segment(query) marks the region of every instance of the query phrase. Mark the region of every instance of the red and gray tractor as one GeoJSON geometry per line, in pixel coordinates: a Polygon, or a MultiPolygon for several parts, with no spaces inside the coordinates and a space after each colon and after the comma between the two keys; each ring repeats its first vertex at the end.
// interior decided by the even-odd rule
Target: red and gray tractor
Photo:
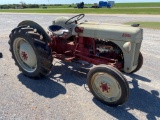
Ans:
{"type": "Polygon", "coordinates": [[[100,101],[110,106],[115,106],[123,104],[128,98],[129,94],[129,86],[127,81],[125,77],[121,72],[128,73],[134,73],[140,69],[143,63],[143,57],[140,51],[140,49],[143,37],[143,29],[140,28],[138,24],[130,25],[125,25],[105,23],[96,22],[80,21],[85,15],[84,14],[80,14],[70,18],[61,16],[56,18],[53,22],[48,28],[48,31],[46,31],[37,23],[33,21],[29,20],[22,21],[18,26],[11,31],[9,43],[12,57],[22,73],[29,77],[34,78],[39,78],[47,75],[51,72],[53,59],[59,59],[63,61],[74,62],[72,61],[79,60],[84,61],[93,64],[93,66],[90,70],[87,75],[87,83],[90,90],[93,95],[100,101]]]}

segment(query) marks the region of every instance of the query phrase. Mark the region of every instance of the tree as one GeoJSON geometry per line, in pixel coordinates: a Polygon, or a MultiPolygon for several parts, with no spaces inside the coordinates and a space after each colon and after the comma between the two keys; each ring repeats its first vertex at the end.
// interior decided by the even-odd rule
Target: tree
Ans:
{"type": "Polygon", "coordinates": [[[23,8],[27,8],[26,3],[22,1],[20,3],[22,7],[23,8]]]}

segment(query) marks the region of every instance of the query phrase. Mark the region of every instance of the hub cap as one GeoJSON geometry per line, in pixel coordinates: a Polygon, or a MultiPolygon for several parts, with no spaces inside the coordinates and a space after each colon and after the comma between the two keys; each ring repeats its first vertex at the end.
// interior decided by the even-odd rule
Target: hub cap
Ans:
{"type": "Polygon", "coordinates": [[[91,81],[92,81],[91,85],[92,85],[93,90],[97,96],[107,102],[114,102],[118,100],[121,96],[122,92],[121,94],[121,89],[119,84],[115,78],[110,75],[106,73],[100,72],[96,73],[93,76],[91,81]]]}
{"type": "Polygon", "coordinates": [[[22,38],[16,38],[14,42],[13,47],[14,54],[16,58],[17,61],[22,68],[24,70],[28,72],[34,72],[36,70],[37,64],[37,60],[35,52],[32,47],[29,43],[29,42],[22,38]]]}

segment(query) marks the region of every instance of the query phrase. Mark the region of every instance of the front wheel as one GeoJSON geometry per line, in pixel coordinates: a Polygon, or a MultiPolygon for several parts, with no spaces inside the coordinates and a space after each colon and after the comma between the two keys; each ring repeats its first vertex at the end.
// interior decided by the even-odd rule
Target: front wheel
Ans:
{"type": "Polygon", "coordinates": [[[128,99],[129,93],[129,87],[126,79],[119,70],[110,66],[104,65],[99,65],[94,67],[89,71],[89,72],[87,76],[87,80],[89,88],[91,92],[95,97],[96,98],[103,103],[104,103],[110,106],[117,106],[122,104],[128,99]]]}

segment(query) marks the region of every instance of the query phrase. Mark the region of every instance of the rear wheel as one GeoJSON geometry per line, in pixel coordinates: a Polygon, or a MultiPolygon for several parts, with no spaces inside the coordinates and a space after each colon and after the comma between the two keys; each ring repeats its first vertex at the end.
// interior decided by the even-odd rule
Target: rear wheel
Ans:
{"type": "Polygon", "coordinates": [[[27,27],[18,27],[14,29],[10,35],[9,46],[10,44],[10,50],[12,54],[12,57],[15,61],[15,63],[24,74],[30,77],[31,77],[35,78],[40,77],[43,75],[47,75],[49,74],[52,67],[52,61],[53,61],[51,49],[48,47],[47,43],[46,43],[41,39],[41,35],[34,30],[33,28],[27,27]]]}
{"type": "Polygon", "coordinates": [[[117,106],[122,104],[128,99],[129,91],[129,87],[126,79],[119,70],[110,66],[104,65],[99,65],[97,66],[92,68],[89,72],[87,76],[87,80],[89,88],[92,94],[100,101],[110,106],[117,106]]]}

